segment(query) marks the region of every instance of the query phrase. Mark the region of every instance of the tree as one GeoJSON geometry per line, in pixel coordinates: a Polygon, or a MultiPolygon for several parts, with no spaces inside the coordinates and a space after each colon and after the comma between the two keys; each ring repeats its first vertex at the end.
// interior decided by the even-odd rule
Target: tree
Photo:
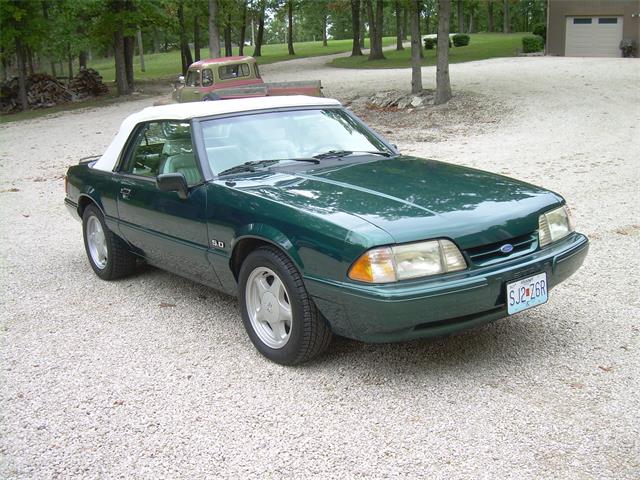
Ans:
{"type": "Polygon", "coordinates": [[[239,55],[244,55],[244,45],[246,36],[247,16],[247,0],[242,0],[242,7],[241,22],[239,32],[239,55]]]}
{"type": "Polygon", "coordinates": [[[402,21],[400,1],[396,0],[395,3],[396,28],[396,50],[399,51],[404,50],[403,42],[403,38],[405,37],[402,27],[402,21]]]}
{"type": "Polygon", "coordinates": [[[510,23],[509,4],[509,0],[504,0],[503,3],[503,33],[510,33],[510,23]]]}
{"type": "Polygon", "coordinates": [[[382,48],[383,22],[383,0],[376,0],[376,4],[375,13],[372,4],[373,0],[366,0],[367,4],[367,9],[369,21],[370,39],[370,51],[368,60],[376,60],[385,59],[382,48]]]}
{"type": "Polygon", "coordinates": [[[457,0],[457,15],[458,29],[458,33],[464,33],[464,24],[463,9],[462,0],[457,0]]]}
{"type": "Polygon", "coordinates": [[[259,21],[258,32],[255,41],[253,56],[257,57],[261,56],[261,48],[264,36],[265,12],[266,7],[265,0],[259,0],[259,21]]]}
{"type": "Polygon", "coordinates": [[[360,15],[360,0],[351,0],[352,24],[352,31],[353,35],[352,50],[351,56],[363,56],[362,51],[360,47],[360,22],[361,24],[360,15]]]}
{"type": "Polygon", "coordinates": [[[209,0],[209,15],[208,19],[209,37],[209,54],[210,58],[220,58],[220,36],[217,21],[218,12],[219,8],[218,4],[218,0],[209,0]]]}
{"type": "Polygon", "coordinates": [[[293,44],[293,0],[287,0],[287,13],[288,17],[287,34],[287,39],[288,55],[295,55],[293,44]]]}
{"type": "Polygon", "coordinates": [[[420,55],[422,48],[420,30],[420,12],[421,8],[419,0],[411,0],[410,5],[411,38],[411,53],[412,79],[411,83],[412,87],[411,91],[415,94],[421,92],[423,88],[422,84],[421,65],[421,55],[420,55]]]}
{"type": "Polygon", "coordinates": [[[186,32],[186,27],[184,15],[184,5],[183,0],[179,0],[178,8],[177,12],[179,25],[180,43],[181,56],[182,64],[182,74],[185,75],[189,67],[193,62],[193,59],[189,45],[188,38],[186,32]]]}
{"type": "Polygon", "coordinates": [[[436,92],[434,100],[435,105],[443,104],[449,101],[452,96],[449,73],[449,62],[448,58],[449,48],[449,27],[451,12],[451,4],[450,0],[439,0],[438,19],[437,54],[436,81],[436,92]]]}
{"type": "Polygon", "coordinates": [[[489,0],[488,2],[487,9],[487,31],[489,32],[493,32],[494,28],[493,20],[493,0],[489,0]]]}

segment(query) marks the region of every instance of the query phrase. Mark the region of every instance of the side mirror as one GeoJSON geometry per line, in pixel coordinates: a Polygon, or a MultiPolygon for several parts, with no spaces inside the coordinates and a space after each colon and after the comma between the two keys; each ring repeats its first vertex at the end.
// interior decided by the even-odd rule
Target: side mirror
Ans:
{"type": "Polygon", "coordinates": [[[177,192],[179,198],[185,201],[188,197],[188,188],[186,179],[182,173],[167,173],[165,174],[161,174],[156,177],[156,183],[158,190],[166,192],[177,192]]]}
{"type": "Polygon", "coordinates": [[[184,75],[179,75],[178,78],[178,83],[179,83],[183,85],[185,84],[185,79],[184,75]]]}

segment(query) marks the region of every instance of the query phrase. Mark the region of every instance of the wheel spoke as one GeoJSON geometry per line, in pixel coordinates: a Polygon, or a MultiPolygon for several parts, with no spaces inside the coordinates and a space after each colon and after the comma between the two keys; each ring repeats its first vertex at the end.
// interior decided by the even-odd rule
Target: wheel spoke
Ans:
{"type": "Polygon", "coordinates": [[[276,321],[269,324],[277,341],[280,341],[284,339],[286,335],[286,331],[284,322],[282,321],[276,321]]]}
{"type": "Polygon", "coordinates": [[[285,320],[289,322],[290,323],[292,319],[292,315],[291,306],[283,300],[279,300],[280,315],[279,316],[281,320],[285,320]]]}
{"type": "Polygon", "coordinates": [[[254,280],[254,283],[257,289],[258,298],[260,299],[270,288],[265,276],[260,276],[254,280]]]}

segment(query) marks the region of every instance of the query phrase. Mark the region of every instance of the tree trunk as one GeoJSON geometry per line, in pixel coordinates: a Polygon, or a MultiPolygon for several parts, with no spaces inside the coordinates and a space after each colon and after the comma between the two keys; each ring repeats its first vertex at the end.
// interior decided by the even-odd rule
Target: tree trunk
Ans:
{"type": "Polygon", "coordinates": [[[407,40],[408,30],[408,16],[409,10],[406,5],[404,6],[403,7],[403,14],[402,39],[403,41],[407,40]]]}
{"type": "Polygon", "coordinates": [[[123,33],[124,27],[121,25],[116,28],[114,35],[114,51],[115,65],[116,83],[118,95],[126,95],[130,93],[127,82],[125,60],[124,37],[123,33]]]}
{"type": "Polygon", "coordinates": [[[141,72],[145,72],[144,54],[141,29],[139,28],[138,27],[136,34],[138,47],[138,51],[140,59],[140,64],[141,72]]]}
{"type": "Polygon", "coordinates": [[[246,35],[247,13],[247,1],[243,0],[243,4],[242,17],[239,33],[239,54],[240,56],[244,55],[244,44],[246,35]]]}
{"type": "Polygon", "coordinates": [[[157,28],[154,27],[152,31],[153,49],[153,53],[159,53],[160,51],[160,44],[161,44],[158,31],[157,28]]]}
{"type": "Polygon", "coordinates": [[[503,3],[503,33],[510,33],[510,23],[509,4],[509,0],[504,0],[503,3]]]}
{"type": "Polygon", "coordinates": [[[87,67],[87,51],[85,50],[80,51],[78,58],[79,60],[79,68],[80,70],[88,68],[87,67]]]}
{"type": "Polygon", "coordinates": [[[209,0],[209,17],[208,21],[209,33],[209,58],[220,58],[220,38],[219,31],[217,23],[218,7],[218,0],[209,0]]]}
{"type": "MultiPolygon", "coordinates": [[[[51,73],[53,77],[57,77],[56,69],[54,61],[50,61],[50,63],[51,73]]],[[[5,79],[6,81],[6,78],[5,79]]]]}
{"type": "Polygon", "coordinates": [[[352,24],[352,33],[353,37],[352,46],[352,51],[351,56],[362,56],[362,52],[360,46],[360,0],[351,0],[352,24]]]}
{"type": "Polygon", "coordinates": [[[411,8],[411,61],[412,71],[411,92],[415,94],[421,92],[423,88],[422,84],[421,65],[421,60],[420,53],[422,49],[420,30],[420,7],[419,0],[411,0],[410,6],[411,8]]]}
{"type": "Polygon", "coordinates": [[[360,19],[359,41],[359,45],[361,49],[365,49],[365,19],[367,16],[367,10],[366,6],[367,0],[359,0],[360,6],[359,21],[360,19]]]}
{"type": "Polygon", "coordinates": [[[399,51],[404,50],[403,41],[403,37],[401,13],[400,0],[395,1],[396,25],[396,50],[399,51]]]}
{"type": "Polygon", "coordinates": [[[261,48],[263,40],[264,34],[265,10],[265,3],[261,1],[260,8],[259,21],[257,37],[256,36],[253,56],[256,57],[261,56],[261,48]]]}
{"type": "Polygon", "coordinates": [[[456,33],[464,33],[464,26],[463,9],[462,0],[457,0],[457,14],[458,32],[456,33]]]}
{"type": "Polygon", "coordinates": [[[487,8],[487,28],[488,32],[493,32],[494,27],[493,16],[493,0],[489,0],[487,8]]]}
{"type": "Polygon", "coordinates": [[[225,56],[233,56],[232,47],[232,36],[231,23],[232,21],[230,12],[227,17],[227,20],[224,31],[224,38],[225,56]]]}
{"type": "Polygon", "coordinates": [[[288,0],[287,4],[288,18],[288,28],[287,39],[288,55],[295,55],[293,44],[293,0],[288,0]]]}
{"type": "Polygon", "coordinates": [[[322,37],[322,41],[323,47],[327,47],[328,45],[327,29],[328,23],[328,14],[325,9],[322,15],[322,24],[323,28],[322,37]]]}
{"type": "Polygon", "coordinates": [[[69,83],[73,77],[73,57],[71,53],[71,46],[69,42],[67,45],[67,53],[68,69],[69,83]]]}
{"type": "Polygon", "coordinates": [[[189,67],[193,62],[189,45],[186,33],[184,18],[184,6],[182,0],[179,4],[177,12],[178,17],[179,29],[180,46],[182,63],[182,74],[185,75],[189,67]]]}
{"type": "Polygon", "coordinates": [[[200,38],[200,22],[199,15],[196,14],[194,17],[194,62],[200,61],[201,57],[200,38]]]}
{"type": "Polygon", "coordinates": [[[133,92],[134,88],[134,75],[133,62],[135,46],[135,37],[131,36],[124,36],[125,70],[129,93],[133,92]]]}
{"type": "Polygon", "coordinates": [[[443,104],[449,101],[452,95],[449,73],[449,61],[448,57],[449,49],[449,26],[451,11],[451,4],[450,0],[439,0],[438,19],[437,54],[436,87],[436,92],[434,102],[435,105],[443,104]]]}
{"type": "Polygon", "coordinates": [[[26,61],[24,48],[20,39],[16,36],[15,41],[15,45],[17,61],[18,75],[18,99],[22,110],[25,111],[29,109],[26,88],[26,61]]]}
{"type": "Polygon", "coordinates": [[[372,0],[367,0],[367,7],[369,20],[370,36],[370,52],[368,60],[374,60],[385,59],[382,49],[382,38],[383,4],[383,0],[376,0],[376,10],[374,15],[372,4],[372,0]]]}
{"type": "Polygon", "coordinates": [[[474,33],[474,16],[472,12],[469,15],[469,26],[467,32],[468,34],[474,33]]]}

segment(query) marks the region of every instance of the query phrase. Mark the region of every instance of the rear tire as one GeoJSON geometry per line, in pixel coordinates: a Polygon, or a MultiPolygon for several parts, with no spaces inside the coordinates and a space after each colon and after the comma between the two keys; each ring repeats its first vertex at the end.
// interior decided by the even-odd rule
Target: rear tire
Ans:
{"type": "Polygon", "coordinates": [[[88,205],[83,213],[83,235],[85,248],[90,265],[98,277],[104,280],[114,280],[131,274],[136,266],[136,256],[130,252],[128,245],[119,237],[109,230],[105,222],[101,211],[94,205],[88,205]]]}
{"type": "Polygon", "coordinates": [[[245,328],[251,341],[260,353],[274,362],[285,365],[296,365],[310,360],[324,352],[330,344],[332,336],[329,326],[316,307],[307,292],[300,273],[290,259],[281,251],[274,247],[266,246],[257,249],[248,255],[242,264],[239,275],[239,295],[241,312],[245,328]]]}

